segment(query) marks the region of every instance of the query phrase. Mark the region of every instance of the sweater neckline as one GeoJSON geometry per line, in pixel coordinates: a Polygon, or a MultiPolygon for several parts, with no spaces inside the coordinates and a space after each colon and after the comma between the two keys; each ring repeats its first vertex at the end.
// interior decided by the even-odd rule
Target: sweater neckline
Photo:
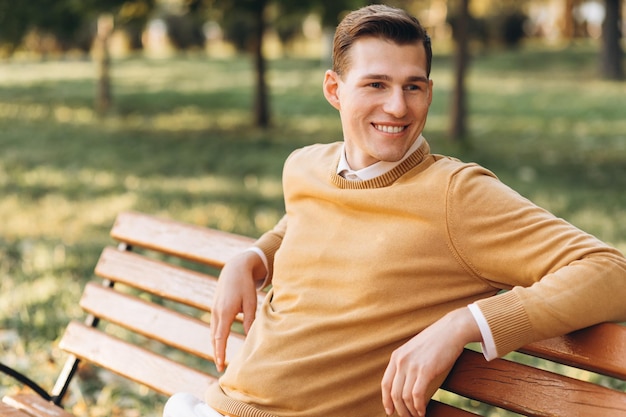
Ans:
{"type": "Polygon", "coordinates": [[[337,167],[340,159],[340,155],[337,156],[335,164],[333,164],[330,176],[331,182],[338,187],[344,189],[370,189],[386,187],[392,184],[409,171],[421,163],[430,151],[429,145],[425,139],[420,147],[401,163],[386,173],[377,177],[368,180],[358,181],[348,180],[337,174],[337,167]]]}

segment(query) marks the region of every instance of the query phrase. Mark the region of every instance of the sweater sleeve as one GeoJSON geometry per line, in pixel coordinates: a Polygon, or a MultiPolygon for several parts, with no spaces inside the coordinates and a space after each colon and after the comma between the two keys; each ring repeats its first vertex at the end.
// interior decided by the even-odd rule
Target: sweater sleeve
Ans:
{"type": "Polygon", "coordinates": [[[274,258],[276,251],[280,248],[287,226],[287,215],[284,215],[279,222],[275,225],[273,229],[263,234],[254,244],[254,246],[262,251],[266,259],[268,272],[264,282],[261,287],[265,287],[271,284],[273,275],[273,270],[274,258]]]}
{"type": "Polygon", "coordinates": [[[531,342],[561,335],[601,322],[626,320],[626,260],[620,252],[532,203],[503,184],[488,171],[474,164],[460,169],[452,175],[447,196],[447,225],[451,244],[465,268],[472,274],[503,290],[497,295],[477,302],[491,330],[498,354],[502,356],[531,342]]]}

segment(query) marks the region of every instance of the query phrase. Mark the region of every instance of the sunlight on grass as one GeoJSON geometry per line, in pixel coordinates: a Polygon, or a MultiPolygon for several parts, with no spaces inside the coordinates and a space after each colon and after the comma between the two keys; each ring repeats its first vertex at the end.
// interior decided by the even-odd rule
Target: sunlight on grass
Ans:
{"type": "MultiPolygon", "coordinates": [[[[238,190],[255,194],[268,199],[281,199],[282,187],[278,179],[260,178],[251,174],[242,179],[206,175],[198,177],[167,177],[141,178],[134,176],[120,177],[111,172],[86,169],[75,172],[41,166],[22,174],[17,180],[24,189],[42,190],[42,194],[33,201],[27,200],[27,195],[9,194],[0,200],[0,216],[6,220],[0,224],[0,235],[7,239],[43,236],[58,237],[69,243],[78,241],[85,236],[91,227],[112,222],[115,215],[121,211],[133,209],[147,195],[163,195],[185,193],[191,195],[227,195],[238,190]],[[101,195],[95,198],[83,198],[79,195],[66,194],[66,189],[89,190],[89,194],[101,195]]],[[[239,219],[228,203],[211,202],[198,206],[188,206],[186,199],[179,201],[174,199],[167,202],[165,216],[175,211],[184,219],[200,224],[214,223],[226,230],[234,230],[239,219]]],[[[252,219],[257,226],[266,229],[280,217],[277,213],[268,214],[267,209],[261,209],[252,219]]],[[[0,169],[0,184],[7,183],[9,176],[0,169]]]]}
{"type": "Polygon", "coordinates": [[[0,234],[6,239],[38,238],[42,236],[55,236],[67,243],[76,243],[88,236],[90,227],[106,223],[111,223],[116,213],[134,207],[138,196],[131,193],[126,193],[107,198],[98,198],[87,201],[77,201],[69,199],[65,195],[55,193],[46,195],[34,204],[15,195],[7,196],[0,201],[0,216],[7,220],[0,225],[0,234]]]}
{"type": "Polygon", "coordinates": [[[94,113],[92,109],[83,107],[81,108],[71,108],[67,106],[59,106],[55,107],[53,111],[55,120],[56,120],[60,123],[89,124],[94,122],[94,113]]]}
{"type": "Polygon", "coordinates": [[[288,121],[282,122],[283,125],[305,134],[314,135],[318,136],[318,141],[334,141],[343,140],[340,128],[341,128],[337,115],[321,116],[311,116],[303,115],[291,117],[288,121]]]}
{"type": "Polygon", "coordinates": [[[120,62],[119,65],[115,65],[112,76],[121,93],[142,92],[161,92],[165,90],[174,90],[178,93],[187,93],[196,94],[202,92],[222,90],[226,96],[234,88],[253,87],[253,79],[248,75],[251,63],[243,60],[233,61],[214,60],[200,56],[186,60],[177,58],[170,60],[149,60],[137,59],[120,62]],[[225,71],[229,76],[224,77],[225,71]]]}
{"type": "Polygon", "coordinates": [[[196,107],[190,106],[178,108],[170,112],[162,112],[149,116],[134,114],[125,116],[121,115],[113,115],[103,121],[99,121],[97,116],[91,108],[83,107],[73,108],[66,106],[59,106],[55,107],[38,104],[0,103],[0,119],[29,121],[44,120],[50,120],[63,124],[70,124],[90,126],[97,125],[101,123],[105,126],[120,127],[130,127],[162,131],[205,131],[209,129],[232,129],[248,123],[249,117],[249,110],[227,110],[209,114],[196,107]]]}
{"type": "Polygon", "coordinates": [[[246,124],[249,118],[249,111],[223,111],[213,114],[207,114],[197,108],[192,108],[188,107],[178,109],[174,112],[157,114],[144,122],[144,125],[149,125],[153,130],[168,131],[204,131],[210,129],[233,129],[239,126],[246,124]]]}
{"type": "MultiPolygon", "coordinates": [[[[546,118],[539,115],[534,116],[496,115],[473,116],[471,123],[474,133],[478,135],[485,135],[502,134],[501,138],[493,135],[493,139],[499,142],[505,142],[511,139],[507,132],[515,131],[517,136],[521,136],[526,140],[534,140],[533,146],[537,146],[539,149],[552,147],[554,143],[546,139],[547,132],[553,135],[562,137],[562,141],[568,141],[573,145],[572,150],[579,152],[584,156],[583,151],[607,146],[606,140],[612,141],[611,148],[626,150],[626,120],[616,120],[609,123],[605,120],[589,120],[573,121],[568,118],[546,118]],[[615,136],[616,130],[625,134],[615,136]]],[[[428,122],[431,127],[435,124],[446,126],[447,119],[431,117],[428,122]]]]}
{"type": "MultiPolygon", "coordinates": [[[[59,289],[58,277],[50,275],[38,275],[38,279],[34,282],[23,283],[12,288],[6,288],[10,291],[3,291],[0,295],[0,299],[5,313],[17,317],[26,322],[31,321],[36,325],[45,325],[46,321],[47,311],[39,309],[32,310],[28,307],[44,302],[48,302],[58,293],[59,289]],[[27,316],[32,314],[32,318],[27,316]]],[[[31,274],[51,266],[47,251],[43,248],[33,248],[27,251],[28,255],[31,259],[25,259],[25,265],[33,265],[24,273],[31,274]]]]}
{"type": "Polygon", "coordinates": [[[14,62],[5,61],[0,64],[0,86],[13,86],[20,85],[27,86],[47,81],[78,80],[93,79],[95,74],[95,66],[90,60],[69,60],[67,61],[14,62]]]}
{"type": "Polygon", "coordinates": [[[46,188],[61,188],[65,186],[69,183],[76,183],[84,185],[97,189],[107,189],[114,185],[116,180],[114,175],[109,172],[104,172],[85,169],[81,170],[77,173],[69,173],[65,170],[58,169],[54,169],[48,166],[41,166],[26,172],[25,171],[20,179],[22,185],[31,187],[36,186],[46,188]]]}
{"type": "Polygon", "coordinates": [[[22,120],[40,120],[45,118],[49,118],[52,112],[50,107],[42,104],[31,104],[27,105],[6,103],[0,103],[0,118],[11,120],[15,119],[22,120]]]}

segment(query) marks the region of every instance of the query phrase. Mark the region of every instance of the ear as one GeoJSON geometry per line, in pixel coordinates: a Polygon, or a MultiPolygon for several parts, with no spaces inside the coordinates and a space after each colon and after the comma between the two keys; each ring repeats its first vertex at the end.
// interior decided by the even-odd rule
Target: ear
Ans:
{"type": "Polygon", "coordinates": [[[331,70],[327,70],[324,77],[323,86],[323,92],[326,99],[335,109],[340,110],[339,89],[339,75],[335,72],[331,70]]]}
{"type": "Polygon", "coordinates": [[[429,90],[428,95],[429,95],[428,99],[429,107],[432,103],[433,95],[433,81],[431,78],[429,81],[429,90]]]}

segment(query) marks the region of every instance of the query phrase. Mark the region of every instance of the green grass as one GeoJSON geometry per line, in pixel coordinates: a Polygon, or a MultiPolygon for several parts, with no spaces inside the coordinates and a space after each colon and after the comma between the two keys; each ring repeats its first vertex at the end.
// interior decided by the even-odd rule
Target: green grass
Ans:
{"type": "MultiPolygon", "coordinates": [[[[108,232],[118,211],[132,209],[257,236],[282,216],[280,177],[283,160],[293,149],[314,142],[327,142],[341,139],[338,117],[321,95],[323,68],[315,60],[279,60],[270,62],[273,127],[265,132],[251,126],[253,76],[248,59],[213,60],[197,55],[164,60],[126,59],[113,62],[114,108],[109,116],[100,119],[92,110],[95,87],[93,63],[86,61],[0,62],[0,314],[0,360],[19,369],[50,389],[65,358],[55,344],[69,319],[83,317],[76,304],[86,280],[90,279],[101,248],[111,242],[108,232]]],[[[626,84],[597,80],[597,54],[590,45],[576,45],[563,49],[532,47],[513,52],[496,52],[474,58],[468,80],[471,136],[467,147],[451,143],[447,137],[449,99],[452,85],[451,58],[444,55],[434,61],[435,98],[425,133],[434,151],[481,163],[525,196],[626,252],[626,84]]],[[[75,413],[86,416],[157,416],[163,399],[140,389],[116,385],[99,392],[85,382],[75,383],[68,401],[75,413]]],[[[0,378],[1,386],[11,386],[11,382],[0,378]]]]}

